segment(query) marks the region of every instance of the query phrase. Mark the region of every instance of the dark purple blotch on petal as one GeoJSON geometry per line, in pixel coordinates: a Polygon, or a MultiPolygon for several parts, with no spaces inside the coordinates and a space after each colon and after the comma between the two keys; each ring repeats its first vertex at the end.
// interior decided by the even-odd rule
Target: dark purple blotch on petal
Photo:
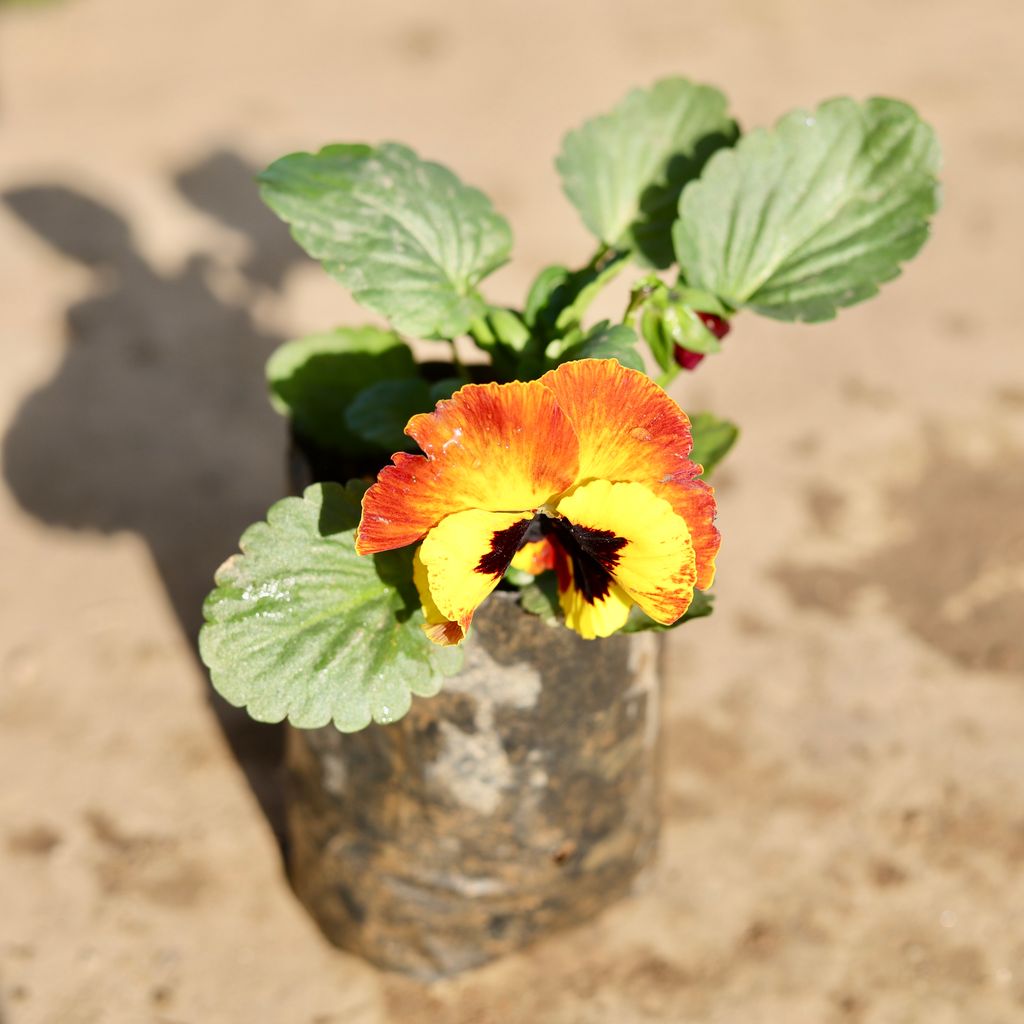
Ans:
{"type": "Polygon", "coordinates": [[[484,575],[503,576],[521,545],[532,521],[523,519],[511,526],[492,534],[490,550],[483,556],[475,567],[475,571],[484,575]]]}

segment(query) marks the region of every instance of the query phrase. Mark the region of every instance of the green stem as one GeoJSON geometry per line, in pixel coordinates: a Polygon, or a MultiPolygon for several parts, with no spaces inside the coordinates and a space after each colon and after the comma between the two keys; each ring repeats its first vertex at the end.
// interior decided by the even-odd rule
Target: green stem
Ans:
{"type": "Polygon", "coordinates": [[[628,323],[643,303],[663,283],[654,275],[647,275],[635,283],[630,294],[630,298],[623,316],[622,324],[628,323]]]}
{"type": "Polygon", "coordinates": [[[459,377],[467,381],[470,379],[467,371],[459,356],[455,339],[448,339],[451,348],[452,360],[453,365],[459,377]]]}
{"type": "Polygon", "coordinates": [[[598,273],[604,270],[606,266],[616,258],[619,254],[614,248],[602,243],[586,266],[598,273]]]}
{"type": "Polygon", "coordinates": [[[671,367],[658,377],[656,382],[662,389],[666,389],[681,372],[681,368],[677,366],[671,367]]]}

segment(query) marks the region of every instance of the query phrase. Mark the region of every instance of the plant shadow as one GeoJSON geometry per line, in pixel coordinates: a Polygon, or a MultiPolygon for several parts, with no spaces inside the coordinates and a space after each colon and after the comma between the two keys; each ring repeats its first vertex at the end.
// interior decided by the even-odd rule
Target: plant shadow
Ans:
{"type": "Polygon", "coordinates": [[[634,242],[646,261],[652,266],[662,270],[670,267],[676,260],[672,235],[672,226],[677,216],[681,194],[686,185],[700,176],[706,163],[720,149],[734,146],[737,136],[737,131],[708,133],[697,140],[689,152],[673,154],[667,166],[664,184],[650,185],[643,193],[640,200],[640,214],[632,230],[634,242]]]}
{"type": "MultiPolygon", "coordinates": [[[[180,195],[247,238],[249,255],[235,270],[244,284],[239,301],[225,299],[211,287],[212,272],[225,269],[210,251],[193,251],[180,268],[167,273],[149,263],[126,219],[109,204],[60,182],[15,186],[0,196],[6,208],[60,254],[93,272],[92,293],[65,310],[67,348],[53,376],[23,400],[3,441],[4,474],[13,496],[24,509],[50,526],[110,534],[127,530],[144,538],[180,627],[194,651],[203,602],[216,566],[237,549],[238,538],[285,490],[283,424],[267,403],[263,366],[281,339],[259,328],[248,310],[254,300],[280,288],[291,263],[302,258],[283,227],[257,202],[252,169],[236,153],[216,152],[175,176],[180,195]]],[[[276,836],[283,837],[282,726],[258,725],[210,691],[210,702],[225,736],[276,836]]]]}

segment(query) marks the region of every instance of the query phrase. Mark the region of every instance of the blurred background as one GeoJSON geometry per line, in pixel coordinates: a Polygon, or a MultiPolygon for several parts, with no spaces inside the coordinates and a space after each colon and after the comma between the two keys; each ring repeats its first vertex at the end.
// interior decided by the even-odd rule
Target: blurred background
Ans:
{"type": "Polygon", "coordinates": [[[1024,10],[1018,2],[755,0],[398,3],[78,0],[0,2],[0,406],[3,482],[0,492],[0,1019],[9,1024],[286,1022],[290,1024],[569,1024],[655,1022],[1011,1024],[1024,1018],[1024,365],[1021,337],[1024,10]],[[722,352],[672,388],[683,406],[738,420],[745,432],[717,479],[723,540],[716,615],[672,634],[668,656],[664,843],[646,890],[586,927],[433,989],[381,973],[329,947],[293,897],[282,869],[274,729],[249,725],[213,702],[193,644],[213,570],[284,489],[285,426],[264,400],[263,361],[281,339],[367,318],[260,206],[251,176],[277,155],[334,141],[402,140],[486,191],[516,230],[514,260],[488,283],[493,299],[516,304],[543,263],[583,264],[592,244],[560,190],[552,162],[565,131],[668,73],[723,87],[744,129],[837,94],[903,97],[936,127],[945,155],[945,205],[924,252],[874,300],[813,328],[740,316],[722,352]]]}

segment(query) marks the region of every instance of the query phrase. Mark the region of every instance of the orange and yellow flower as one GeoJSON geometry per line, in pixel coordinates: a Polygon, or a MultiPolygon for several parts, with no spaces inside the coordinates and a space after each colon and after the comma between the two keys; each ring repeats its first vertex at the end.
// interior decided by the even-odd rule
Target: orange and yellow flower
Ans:
{"type": "Polygon", "coordinates": [[[465,386],[431,413],[414,416],[405,429],[425,454],[396,454],[364,496],[355,550],[365,555],[421,542],[414,559],[414,577],[426,617],[425,632],[434,642],[447,645],[463,641],[475,611],[512,565],[534,573],[554,567],[566,623],[585,638],[606,637],[624,625],[634,603],[661,624],[671,624],[686,612],[695,589],[711,586],[719,542],[712,489],[698,477],[702,469],[688,458],[692,444],[689,419],[655,382],[613,360],[589,359],[564,364],[535,381],[465,386]]]}

